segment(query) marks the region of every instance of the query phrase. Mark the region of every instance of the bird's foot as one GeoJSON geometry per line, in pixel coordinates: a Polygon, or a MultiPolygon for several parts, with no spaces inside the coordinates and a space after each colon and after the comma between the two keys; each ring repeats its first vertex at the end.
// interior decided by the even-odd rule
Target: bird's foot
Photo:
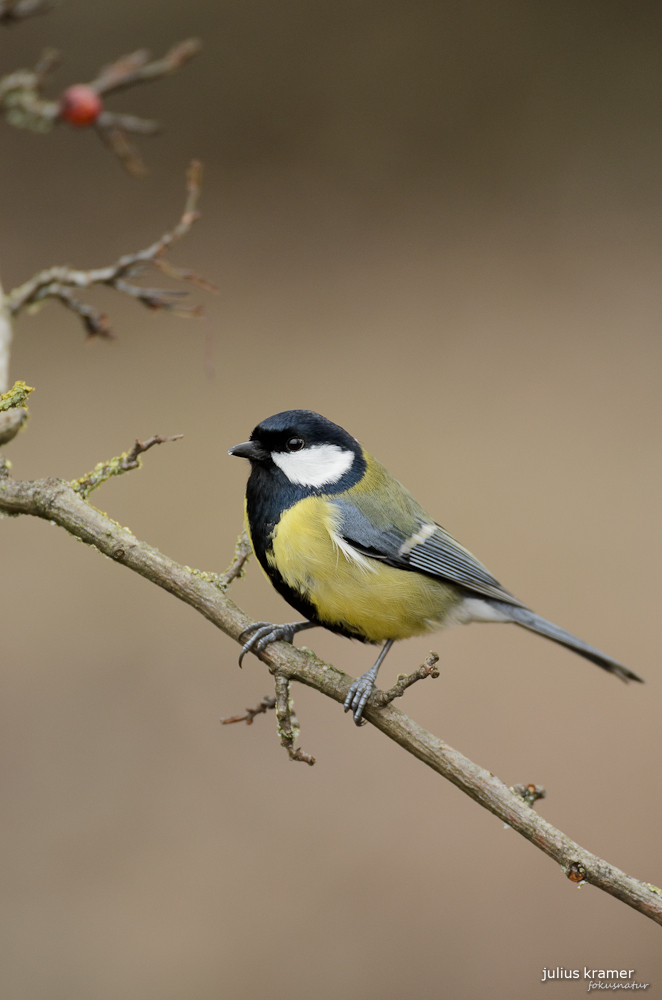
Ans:
{"type": "Polygon", "coordinates": [[[363,711],[375,687],[375,681],[377,670],[373,667],[362,675],[351,685],[344,703],[344,712],[353,711],[353,722],[358,726],[365,726],[365,721],[362,717],[363,711]]]}
{"type": "Polygon", "coordinates": [[[308,622],[299,622],[276,625],[266,622],[256,622],[246,628],[238,637],[240,641],[252,633],[251,637],[243,644],[239,659],[240,668],[244,657],[248,652],[254,652],[257,656],[272,642],[282,640],[292,644],[294,636],[297,632],[314,627],[314,623],[308,622]]]}

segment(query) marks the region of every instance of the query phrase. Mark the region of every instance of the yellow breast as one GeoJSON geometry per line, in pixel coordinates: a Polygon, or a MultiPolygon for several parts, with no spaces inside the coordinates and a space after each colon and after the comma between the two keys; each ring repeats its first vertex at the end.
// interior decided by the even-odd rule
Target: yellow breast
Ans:
{"type": "Polygon", "coordinates": [[[320,621],[332,625],[340,625],[360,634],[370,641],[398,640],[438,629],[451,610],[463,600],[457,588],[419,573],[391,567],[378,560],[364,556],[346,542],[338,532],[339,515],[332,502],[325,497],[307,497],[284,513],[275,529],[268,559],[289,586],[303,594],[315,607],[320,621]]]}

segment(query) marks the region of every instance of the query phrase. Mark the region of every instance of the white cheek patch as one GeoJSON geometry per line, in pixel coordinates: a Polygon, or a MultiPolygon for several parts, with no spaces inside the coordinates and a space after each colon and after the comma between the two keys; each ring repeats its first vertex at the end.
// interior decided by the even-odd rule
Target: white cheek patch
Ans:
{"type": "Polygon", "coordinates": [[[304,448],[297,452],[274,452],[270,455],[274,463],[281,469],[292,484],[313,487],[318,487],[337,482],[349,469],[353,463],[355,457],[353,452],[331,444],[323,444],[304,448]]]}

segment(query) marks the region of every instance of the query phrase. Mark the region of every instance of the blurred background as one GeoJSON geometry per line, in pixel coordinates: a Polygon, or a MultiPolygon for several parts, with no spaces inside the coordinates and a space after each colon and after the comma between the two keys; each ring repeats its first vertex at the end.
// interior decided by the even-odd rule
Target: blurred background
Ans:
{"type": "MultiPolygon", "coordinates": [[[[515,628],[477,626],[403,644],[388,658],[382,683],[416,667],[431,647],[441,653],[441,677],[408,691],[402,710],[506,782],[542,782],[549,792],[538,811],[582,845],[639,878],[662,885],[659,845],[660,369],[662,306],[662,7],[656,2],[440,2],[157,0],[65,1],[54,13],[0,33],[0,73],[34,64],[45,45],[66,54],[48,93],[94,77],[100,65],[144,45],[159,55],[179,39],[199,34],[206,47],[179,75],[110,97],[109,108],[161,119],[165,133],[139,143],[151,173],[133,181],[91,133],[62,127],[46,137],[1,124],[0,265],[7,289],[48,265],[100,266],[147,245],[180,217],[188,159],[204,160],[203,218],[169,258],[218,284],[217,298],[192,290],[207,318],[185,322],[102,289],[88,299],[110,313],[117,341],[85,343],[77,318],[54,303],[18,321],[11,374],[35,386],[29,428],[7,449],[16,477],[76,477],[154,432],[186,436],[149,454],[142,470],[104,485],[91,500],[142,538],[188,566],[221,571],[229,564],[241,524],[246,465],[226,455],[262,418],[283,408],[312,407],[348,428],[509,588],[533,608],[609,652],[645,677],[647,687],[627,687],[571,653],[515,628]]],[[[660,927],[589,885],[578,890],[548,858],[370,727],[357,730],[339,706],[306,689],[294,689],[303,748],[318,758],[315,768],[287,762],[271,716],[227,729],[218,723],[272,691],[267,669],[252,657],[238,670],[238,647],[184,605],[42,521],[4,520],[1,531],[2,994],[32,1000],[283,1000],[572,997],[585,991],[582,981],[541,984],[543,967],[636,969],[637,980],[662,987],[660,927]]],[[[292,614],[252,563],[231,596],[256,618],[287,622],[292,614]]],[[[372,663],[373,650],[319,631],[306,641],[355,677],[372,663]]]]}

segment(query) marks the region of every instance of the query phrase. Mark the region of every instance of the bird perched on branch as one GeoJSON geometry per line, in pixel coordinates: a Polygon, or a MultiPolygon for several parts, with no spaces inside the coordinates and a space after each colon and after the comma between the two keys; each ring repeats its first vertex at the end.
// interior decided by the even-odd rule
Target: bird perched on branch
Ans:
{"type": "Polygon", "coordinates": [[[246,497],[246,523],[255,554],[274,587],[307,621],[277,625],[261,621],[249,627],[240,638],[250,635],[243,647],[239,663],[249,651],[259,654],[269,643],[279,640],[291,642],[297,632],[318,626],[367,643],[384,643],[374,666],[352,684],[344,706],[359,726],[380,666],[394,642],[461,622],[512,622],[563,645],[626,681],[643,679],[612,658],[528,609],[498,583],[486,568],[428,515],[408,491],[344,429],[311,410],[290,410],[268,417],[253,430],[250,441],[232,447],[229,454],[251,460],[246,497]]]}

